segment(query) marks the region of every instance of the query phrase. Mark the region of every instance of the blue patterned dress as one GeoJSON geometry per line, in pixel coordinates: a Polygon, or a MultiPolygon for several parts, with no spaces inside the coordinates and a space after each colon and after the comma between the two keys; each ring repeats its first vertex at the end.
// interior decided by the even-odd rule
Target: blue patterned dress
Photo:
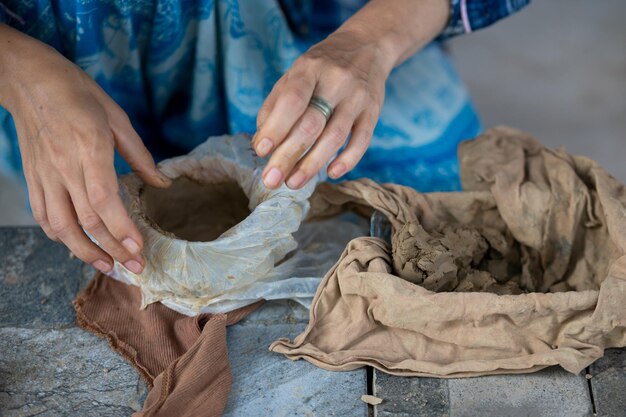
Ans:
{"type": "MultiPolygon", "coordinates": [[[[254,133],[256,113],[275,82],[306,49],[326,36],[361,6],[364,0],[22,0],[0,2],[0,21],[52,46],[88,73],[128,114],[135,128],[157,160],[187,152],[212,135],[241,132],[254,133]]],[[[438,42],[434,42],[393,71],[387,83],[386,98],[371,146],[361,162],[348,178],[369,177],[379,181],[406,184],[423,191],[458,189],[459,185],[456,149],[458,142],[479,134],[480,125],[467,93],[449,59],[438,42]]],[[[0,171],[20,173],[20,160],[15,131],[10,114],[0,107],[0,171]]],[[[121,174],[129,169],[118,156],[115,166],[121,174]]]]}

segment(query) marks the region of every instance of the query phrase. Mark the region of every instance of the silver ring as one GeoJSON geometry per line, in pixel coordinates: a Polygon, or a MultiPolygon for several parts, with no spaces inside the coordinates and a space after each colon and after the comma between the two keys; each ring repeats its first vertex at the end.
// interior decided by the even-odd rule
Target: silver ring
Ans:
{"type": "Polygon", "coordinates": [[[309,106],[310,106],[321,112],[327,121],[329,120],[333,112],[333,108],[331,104],[320,96],[313,96],[310,101],[309,106]]]}

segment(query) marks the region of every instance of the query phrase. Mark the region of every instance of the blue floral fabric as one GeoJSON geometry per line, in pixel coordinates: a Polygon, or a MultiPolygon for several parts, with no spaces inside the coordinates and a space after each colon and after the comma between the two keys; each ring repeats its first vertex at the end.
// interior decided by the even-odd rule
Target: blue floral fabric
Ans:
{"type": "MultiPolygon", "coordinates": [[[[365,0],[135,0],[131,1],[119,0],[19,0],[1,2],[0,20],[52,46],[88,73],[128,114],[135,128],[157,160],[187,152],[212,135],[241,132],[254,133],[256,113],[275,82],[307,48],[326,36],[363,4],[365,0]]],[[[362,161],[347,178],[369,177],[378,181],[405,184],[423,191],[456,189],[460,188],[456,151],[457,143],[480,133],[480,125],[467,93],[448,57],[438,43],[432,43],[393,71],[387,83],[386,98],[371,146],[362,161]]],[[[17,172],[20,167],[15,131],[9,114],[0,107],[0,170],[17,172]]],[[[121,174],[129,169],[118,157],[116,167],[121,174]]]]}

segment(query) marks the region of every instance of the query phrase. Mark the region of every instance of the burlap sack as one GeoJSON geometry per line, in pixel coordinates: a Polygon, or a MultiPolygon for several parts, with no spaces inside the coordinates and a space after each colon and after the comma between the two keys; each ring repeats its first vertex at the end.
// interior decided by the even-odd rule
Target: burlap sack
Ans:
{"type": "Polygon", "coordinates": [[[604,348],[626,346],[626,190],[593,160],[547,149],[526,134],[507,128],[496,128],[459,148],[463,192],[422,194],[401,186],[377,184],[367,180],[321,185],[312,200],[311,215],[332,215],[350,206],[368,215],[374,208],[385,214],[393,226],[392,248],[379,238],[361,238],[353,240],[319,287],[312,304],[308,327],[292,342],[281,338],[269,348],[294,360],[303,358],[327,370],[349,370],[368,364],[391,374],[448,377],[530,372],[556,364],[575,374],[603,355],[604,348]]]}

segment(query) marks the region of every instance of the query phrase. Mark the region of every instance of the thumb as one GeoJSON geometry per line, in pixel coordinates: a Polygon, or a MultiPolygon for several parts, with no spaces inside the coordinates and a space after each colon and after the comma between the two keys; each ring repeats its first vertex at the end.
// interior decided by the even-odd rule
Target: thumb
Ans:
{"type": "Polygon", "coordinates": [[[172,181],[156,167],[154,160],[141,139],[132,126],[127,117],[119,126],[112,126],[115,140],[115,147],[120,154],[133,170],[145,183],[155,187],[162,188],[170,186],[172,181]]]}

